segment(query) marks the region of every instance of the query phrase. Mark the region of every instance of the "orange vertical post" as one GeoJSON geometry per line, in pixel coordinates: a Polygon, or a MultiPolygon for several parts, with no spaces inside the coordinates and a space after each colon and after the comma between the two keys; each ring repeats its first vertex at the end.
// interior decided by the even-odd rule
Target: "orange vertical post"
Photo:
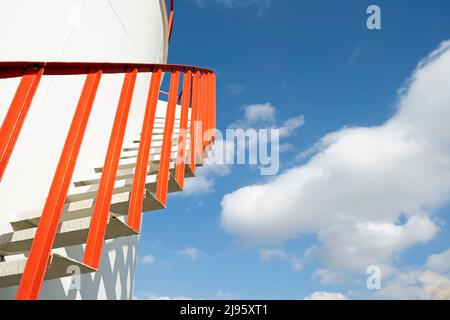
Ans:
{"type": "Polygon", "coordinates": [[[143,123],[139,146],[137,161],[130,198],[130,202],[127,222],[130,227],[137,232],[140,232],[143,202],[145,189],[145,182],[147,173],[150,149],[153,132],[154,122],[162,74],[161,69],[153,70],[143,123]]]}
{"type": "Polygon", "coordinates": [[[209,78],[207,73],[203,73],[205,74],[202,74],[202,105],[201,109],[202,127],[202,147],[203,145],[202,152],[202,162],[203,164],[204,154],[204,150],[206,149],[207,145],[207,141],[206,136],[208,128],[208,124],[209,94],[209,78]]]}
{"type": "Polygon", "coordinates": [[[33,300],[38,298],[41,286],[44,279],[48,261],[50,256],[61,215],[74,170],[85,131],[95,98],[99,83],[102,75],[102,71],[90,71],[86,79],[66,140],[50,189],[42,214],[34,239],[17,293],[16,298],[20,300],[28,299],[33,300]]]}
{"type": "Polygon", "coordinates": [[[216,77],[215,73],[212,73],[212,83],[213,87],[212,98],[213,102],[212,109],[212,126],[214,130],[213,141],[214,143],[215,139],[215,130],[217,129],[216,118],[216,110],[217,102],[216,85],[217,87],[216,77]]]}
{"type": "Polygon", "coordinates": [[[178,141],[178,148],[176,166],[176,181],[182,190],[184,186],[185,168],[186,151],[187,131],[188,124],[189,106],[191,99],[191,92],[192,72],[188,71],[184,74],[183,83],[183,91],[181,108],[180,127],[180,131],[178,141]]]}
{"type": "Polygon", "coordinates": [[[212,141],[212,88],[212,74],[208,72],[207,77],[208,86],[207,99],[207,113],[206,111],[207,119],[207,129],[206,142],[209,150],[209,147],[212,141]]]}
{"type": "Polygon", "coordinates": [[[198,150],[198,146],[197,141],[199,133],[197,132],[198,128],[197,123],[199,119],[198,117],[199,107],[200,73],[196,70],[193,75],[192,88],[191,113],[190,133],[189,164],[192,172],[195,174],[196,166],[196,157],[198,150]]]}
{"type": "Polygon", "coordinates": [[[198,109],[197,132],[197,138],[196,142],[198,150],[197,150],[199,158],[199,162],[203,165],[204,157],[204,141],[203,141],[205,126],[205,101],[206,83],[204,73],[200,73],[199,96],[199,105],[198,109]]]}
{"type": "Polygon", "coordinates": [[[13,151],[31,105],[33,99],[44,71],[43,67],[37,70],[30,67],[25,71],[11,104],[2,124],[0,131],[0,182],[6,169],[6,168],[13,151]]]}
{"type": "Polygon", "coordinates": [[[111,201],[122,147],[134,89],[137,75],[137,69],[129,69],[126,73],[117,109],[106,156],[97,196],[87,239],[85,251],[83,259],[84,263],[98,270],[106,230],[109,218],[111,201]]]}
{"type": "Polygon", "coordinates": [[[156,198],[160,201],[163,206],[166,206],[167,202],[168,182],[171,156],[173,128],[174,126],[175,115],[180,75],[179,71],[172,72],[170,83],[169,94],[167,106],[164,132],[158,174],[156,194],[156,198]]]}
{"type": "Polygon", "coordinates": [[[203,135],[203,144],[205,147],[205,151],[207,151],[208,141],[209,120],[208,118],[209,110],[209,73],[205,73],[205,85],[206,83],[205,89],[205,93],[203,94],[204,102],[205,103],[203,111],[204,113],[203,117],[204,121],[203,128],[204,128],[203,135]]]}

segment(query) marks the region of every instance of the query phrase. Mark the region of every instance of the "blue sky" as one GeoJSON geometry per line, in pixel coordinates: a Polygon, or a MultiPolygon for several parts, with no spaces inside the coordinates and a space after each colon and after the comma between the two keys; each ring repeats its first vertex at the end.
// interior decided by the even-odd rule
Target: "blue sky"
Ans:
{"type": "MultiPolygon", "coordinates": [[[[450,39],[450,4],[447,0],[423,1],[363,1],[221,0],[177,0],[176,17],[168,62],[212,67],[218,75],[217,126],[222,130],[244,118],[248,106],[269,105],[274,114],[271,123],[281,126],[289,119],[304,115],[305,122],[280,141],[291,148],[281,154],[281,174],[287,170],[307,165],[311,158],[324,150],[314,151],[312,156],[304,158],[297,156],[312,147],[329,133],[338,132],[339,137],[344,136],[343,127],[371,127],[381,125],[396,114],[400,107],[398,90],[402,88],[421,60],[437,49],[442,42],[450,39]],[[371,3],[380,6],[382,14],[382,30],[366,29],[366,9],[371,3]]],[[[302,299],[314,293],[335,297],[339,294],[349,298],[434,298],[440,294],[428,288],[448,287],[450,266],[436,266],[443,256],[428,257],[447,251],[450,238],[446,187],[432,180],[429,190],[418,190],[417,194],[429,194],[435,186],[442,196],[433,202],[426,213],[411,209],[417,204],[403,196],[396,213],[385,220],[365,214],[363,205],[355,219],[359,224],[367,222],[392,223],[392,228],[405,226],[402,235],[409,231],[408,222],[426,215],[430,220],[421,220],[413,234],[424,234],[414,241],[408,236],[399,236],[398,245],[389,240],[386,256],[372,258],[384,268],[383,289],[376,292],[367,290],[365,268],[340,264],[329,257],[330,239],[344,240],[322,222],[305,229],[296,228],[288,238],[278,233],[276,241],[264,241],[264,234],[255,241],[249,241],[244,229],[254,230],[251,224],[244,228],[224,226],[222,217],[235,217],[229,208],[224,211],[221,205],[224,196],[243,187],[260,183],[270,183],[253,167],[239,165],[206,172],[204,182],[214,187],[210,193],[200,188],[187,196],[170,196],[167,210],[145,213],[140,248],[140,258],[135,285],[135,295],[140,298],[183,297],[198,299],[230,298],[241,299],[302,299]],[[319,247],[318,255],[310,254],[319,247]]],[[[384,199],[381,188],[370,193],[384,199]]],[[[343,208],[353,210],[351,197],[343,208]]],[[[427,206],[431,200],[427,198],[416,206],[427,206]]],[[[323,201],[336,201],[325,192],[323,201]]],[[[422,169],[417,165],[411,164],[411,171],[422,169]]],[[[268,219],[276,219],[277,212],[263,214],[274,215],[268,219]]],[[[388,202],[394,191],[385,196],[388,202]]],[[[251,212],[259,212],[256,204],[251,212]]],[[[355,155],[365,150],[353,150],[355,155]]],[[[317,205],[307,205],[315,211],[317,205]]],[[[384,139],[395,141],[394,137],[384,139]]]]}

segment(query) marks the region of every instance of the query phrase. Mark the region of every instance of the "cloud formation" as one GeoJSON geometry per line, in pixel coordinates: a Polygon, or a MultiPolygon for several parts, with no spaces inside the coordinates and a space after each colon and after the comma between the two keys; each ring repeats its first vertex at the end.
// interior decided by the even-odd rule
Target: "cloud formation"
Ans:
{"type": "Polygon", "coordinates": [[[306,300],[348,300],[348,298],[344,295],[340,293],[327,292],[323,291],[318,291],[320,292],[315,292],[308,296],[303,299],[306,300]]]}
{"type": "Polygon", "coordinates": [[[443,252],[429,256],[426,263],[427,268],[432,271],[440,273],[450,272],[450,249],[443,252]]]}
{"type": "Polygon", "coordinates": [[[202,251],[195,247],[188,247],[178,252],[179,254],[184,256],[192,260],[193,261],[195,261],[201,256],[205,254],[202,251]]]}
{"type": "Polygon", "coordinates": [[[271,0],[193,0],[197,5],[201,7],[205,7],[209,5],[219,5],[230,9],[235,8],[239,8],[253,6],[258,7],[259,9],[258,15],[262,14],[266,9],[270,7],[271,3],[271,0]]]}
{"type": "Polygon", "coordinates": [[[375,297],[385,299],[437,300],[450,300],[450,280],[448,276],[431,271],[424,268],[419,269],[415,269],[404,272],[396,271],[383,286],[381,290],[375,293],[375,297]]]}
{"type": "Polygon", "coordinates": [[[303,265],[300,259],[296,256],[288,253],[284,250],[280,249],[270,249],[264,248],[259,251],[259,254],[262,261],[269,262],[273,260],[278,260],[285,261],[289,263],[293,271],[298,271],[302,270],[303,266],[303,265]]]}
{"type": "Polygon", "coordinates": [[[305,122],[304,115],[299,115],[285,120],[282,125],[277,124],[277,109],[270,103],[264,103],[262,104],[256,104],[246,105],[244,108],[244,118],[236,121],[229,126],[229,128],[236,129],[279,129],[280,137],[291,137],[296,131],[296,130],[303,126],[305,122]]]}
{"type": "Polygon", "coordinates": [[[191,179],[186,179],[183,192],[176,195],[183,196],[202,195],[216,191],[215,190],[216,179],[229,175],[231,173],[231,169],[225,160],[230,158],[235,147],[233,141],[221,140],[216,140],[213,148],[213,152],[209,152],[207,156],[204,160],[204,166],[196,169],[196,177],[191,179]]]}
{"type": "Polygon", "coordinates": [[[373,127],[361,127],[347,128],[328,134],[313,148],[314,152],[306,164],[290,169],[270,182],[241,188],[223,197],[221,220],[223,227],[230,233],[250,242],[279,242],[305,234],[316,234],[320,242],[308,251],[307,256],[319,258],[330,267],[363,270],[369,265],[389,263],[393,255],[413,245],[433,239],[440,229],[434,215],[439,208],[448,202],[450,194],[450,89],[450,42],[445,42],[418,65],[412,76],[400,93],[396,114],[384,124],[373,127]]]}
{"type": "Polygon", "coordinates": [[[142,256],[141,263],[145,265],[150,265],[154,263],[156,259],[155,258],[153,255],[149,254],[150,255],[147,255],[143,257],[142,256]]]}
{"type": "Polygon", "coordinates": [[[229,84],[226,89],[229,94],[234,95],[232,96],[238,95],[246,91],[246,88],[244,86],[237,84],[229,84]]]}

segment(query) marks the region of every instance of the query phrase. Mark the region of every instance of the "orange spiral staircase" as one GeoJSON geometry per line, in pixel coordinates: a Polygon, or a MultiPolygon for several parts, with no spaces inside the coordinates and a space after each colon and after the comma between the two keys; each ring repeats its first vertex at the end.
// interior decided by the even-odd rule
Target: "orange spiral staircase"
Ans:
{"type": "Polygon", "coordinates": [[[105,240],[136,235],[140,232],[142,213],[166,208],[168,193],[182,191],[185,178],[194,177],[197,167],[202,165],[205,152],[214,141],[216,80],[213,70],[189,66],[148,64],[32,62],[0,62],[0,79],[16,77],[22,78],[0,129],[0,183],[24,123],[41,79],[46,76],[87,75],[54,176],[44,207],[36,211],[19,214],[11,224],[13,231],[0,236],[0,256],[6,257],[25,253],[26,259],[0,262],[0,287],[18,286],[17,299],[37,299],[44,280],[68,277],[67,268],[74,265],[83,273],[95,272],[98,268],[105,240]],[[124,79],[103,167],[93,168],[94,174],[90,177],[81,179],[73,178],[73,174],[94,100],[103,74],[123,74],[124,79]],[[138,73],[151,73],[148,95],[140,136],[135,138],[130,144],[124,146],[124,137],[135,84],[138,73]],[[53,248],[61,248],[86,243],[83,261],[77,261],[52,252],[53,248]],[[156,115],[157,103],[160,97],[167,97],[167,109],[163,118],[156,115]],[[161,91],[162,75],[170,75],[170,84],[168,92],[161,91]],[[70,183],[82,191],[69,194],[70,183]],[[176,118],[176,106],[181,107],[181,116],[176,118]],[[85,205],[87,199],[94,200],[85,205]],[[95,187],[86,190],[85,186],[95,187]]]}

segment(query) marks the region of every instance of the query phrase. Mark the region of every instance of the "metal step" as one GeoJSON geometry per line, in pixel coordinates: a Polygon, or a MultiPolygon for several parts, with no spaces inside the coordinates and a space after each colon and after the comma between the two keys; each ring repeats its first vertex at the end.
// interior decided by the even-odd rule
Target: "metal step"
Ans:
{"type": "MultiPolygon", "coordinates": [[[[78,261],[60,255],[53,252],[50,257],[45,276],[45,280],[51,280],[71,276],[72,274],[71,270],[75,267],[82,274],[96,272],[96,270],[78,261]]],[[[20,283],[25,267],[27,259],[19,259],[21,260],[9,261],[0,263],[0,288],[16,286],[20,283]]]]}
{"type": "MultiPolygon", "coordinates": [[[[133,142],[123,147],[121,157],[121,159],[126,158],[127,154],[131,152],[135,152],[137,156],[137,154],[140,144],[139,142],[133,142]]],[[[150,150],[150,157],[153,156],[158,155],[161,153],[162,145],[162,141],[159,143],[155,142],[154,144],[152,143],[150,150]]],[[[178,140],[171,144],[171,152],[173,153],[178,151],[178,140]]],[[[188,142],[185,150],[189,150],[189,145],[188,142]]]]}
{"type": "MultiPolygon", "coordinates": [[[[163,209],[167,208],[156,198],[154,193],[150,192],[146,189],[145,191],[143,204],[142,211],[143,213],[163,209]]],[[[129,194],[121,194],[125,197],[121,201],[117,201],[111,205],[110,210],[115,213],[119,215],[127,215],[129,208],[129,194]]]]}
{"type": "MultiPolygon", "coordinates": [[[[159,133],[152,136],[151,145],[152,146],[159,142],[161,143],[163,139],[164,135],[159,133]]],[[[176,144],[178,141],[178,133],[174,133],[172,140],[172,144],[176,144]]],[[[131,140],[132,144],[135,144],[140,142],[140,137],[136,137],[131,140]]],[[[187,136],[189,139],[190,135],[189,132],[188,130],[187,136]]],[[[127,147],[125,145],[124,149],[125,151],[127,147]]]]}
{"type": "MultiPolygon", "coordinates": [[[[123,147],[123,148],[120,159],[125,159],[131,157],[136,158],[138,153],[140,142],[138,141],[134,141],[134,142],[127,145],[123,147]]],[[[152,144],[150,150],[150,155],[154,155],[160,153],[162,145],[162,141],[157,141],[153,143],[152,144]]],[[[172,140],[171,151],[174,152],[178,151],[178,138],[175,138],[172,140]]],[[[190,141],[189,136],[186,140],[186,144],[185,149],[186,155],[189,155],[188,151],[190,148],[190,141]]]]}
{"type": "MultiPolygon", "coordinates": [[[[74,202],[86,200],[91,199],[96,199],[98,192],[98,190],[93,190],[91,191],[83,191],[67,195],[65,203],[68,204],[74,202]]],[[[132,187],[132,181],[123,181],[117,181],[113,190],[113,194],[117,194],[130,192],[132,187]]],[[[152,192],[156,192],[157,182],[157,175],[147,175],[146,177],[145,188],[152,192]]],[[[183,191],[176,182],[173,174],[169,174],[169,185],[168,192],[171,193],[183,191]]]]}
{"type": "MultiPolygon", "coordinates": [[[[73,182],[75,187],[79,187],[91,185],[96,185],[100,183],[101,178],[101,174],[93,174],[95,175],[86,176],[82,178],[78,178],[77,180],[73,182]]],[[[134,177],[134,170],[133,172],[116,176],[116,181],[127,180],[132,180],[134,177]]],[[[185,164],[185,178],[190,178],[195,176],[192,171],[189,165],[185,164]]],[[[155,167],[152,166],[152,170],[149,170],[148,175],[153,174],[151,173],[156,173],[159,168],[159,164],[155,164],[155,167]]],[[[175,176],[176,171],[173,162],[170,169],[172,174],[175,176]]]]}
{"type": "MultiPolygon", "coordinates": [[[[130,169],[135,167],[136,165],[136,158],[130,158],[126,159],[123,159],[119,161],[118,170],[130,169]]],[[[151,172],[156,172],[159,170],[154,168],[160,161],[160,157],[161,157],[160,153],[157,153],[149,156],[148,164],[150,167],[151,172]]],[[[177,156],[177,150],[172,150],[171,155],[171,165],[173,165],[175,160],[177,156]]],[[[102,172],[103,168],[103,163],[102,166],[98,166],[94,168],[94,172],[98,173],[102,172]]]]}
{"type": "MultiPolygon", "coordinates": [[[[72,246],[86,243],[87,236],[90,227],[91,217],[61,222],[55,239],[53,248],[59,248],[72,246]]],[[[30,229],[16,231],[0,235],[0,255],[6,256],[20,254],[29,251],[35,235],[37,228],[32,228],[30,229]]],[[[138,234],[126,224],[121,221],[116,215],[110,213],[110,218],[106,229],[105,239],[111,239],[129,236],[138,234]]]]}
{"type": "MultiPolygon", "coordinates": [[[[85,200],[81,200],[77,202],[67,203],[64,208],[61,217],[60,222],[68,221],[78,219],[89,217],[92,215],[94,207],[94,198],[85,200]]],[[[10,223],[14,231],[17,231],[37,227],[41,216],[41,210],[34,210],[20,213],[15,220],[11,221],[10,223]]],[[[123,216],[128,214],[128,205],[125,203],[129,201],[130,191],[119,193],[113,194],[110,210],[114,214],[123,216]]],[[[159,210],[160,209],[165,209],[152,193],[156,193],[156,183],[148,183],[146,186],[146,196],[144,200],[143,212],[159,210]]],[[[169,177],[168,193],[172,193],[182,191],[175,179],[173,173],[169,177]]],[[[188,171],[192,174],[189,167],[188,171]]]]}

